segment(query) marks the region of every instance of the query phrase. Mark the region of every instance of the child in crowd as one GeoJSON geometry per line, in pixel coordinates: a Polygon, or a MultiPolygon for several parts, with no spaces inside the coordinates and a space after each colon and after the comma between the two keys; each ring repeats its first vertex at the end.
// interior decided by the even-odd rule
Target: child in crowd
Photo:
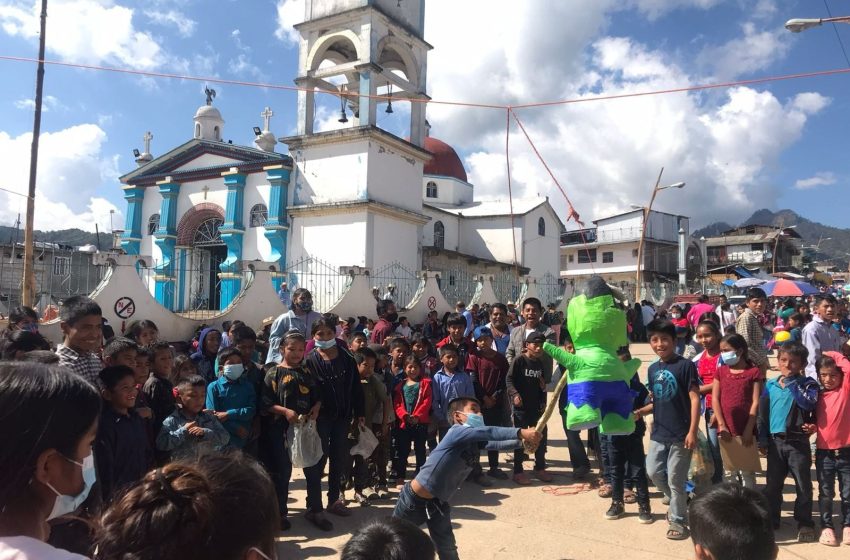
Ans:
{"type": "Polygon", "coordinates": [[[153,413],[152,425],[154,434],[158,434],[165,419],[175,410],[175,399],[173,389],[173,385],[170,380],[173,368],[173,350],[167,342],[158,342],[148,348],[151,372],[143,388],[153,413]]]}
{"type": "MultiPolygon", "coordinates": [[[[367,346],[353,354],[357,367],[363,395],[365,418],[374,419],[376,414],[380,414],[378,422],[372,424],[372,430],[377,437],[389,431],[388,416],[391,408],[386,405],[387,397],[386,387],[383,382],[374,375],[376,356],[367,346]]],[[[362,505],[368,505],[370,499],[387,497],[387,483],[386,474],[387,458],[380,442],[368,459],[369,464],[374,466],[376,477],[377,489],[372,489],[369,477],[369,470],[366,458],[360,455],[353,455],[348,463],[349,468],[353,460],[354,496],[354,501],[362,505]]],[[[359,434],[364,426],[360,426],[355,419],[352,423],[349,442],[352,447],[357,443],[359,434]]]]}
{"type": "Polygon", "coordinates": [[[778,551],[770,518],[770,509],[763,494],[734,484],[720,484],[714,486],[691,502],[689,509],[691,532],[696,560],[775,560],[778,551]]]}
{"type": "Polygon", "coordinates": [[[411,328],[407,317],[401,316],[398,321],[399,321],[399,325],[396,329],[395,332],[407,339],[409,339],[412,333],[412,328],[411,328]]]}
{"type": "Polygon", "coordinates": [[[442,366],[433,377],[432,392],[433,396],[432,405],[432,412],[437,422],[437,431],[441,440],[449,430],[451,418],[448,413],[447,404],[458,397],[474,397],[475,391],[471,377],[459,367],[458,349],[452,344],[445,344],[439,348],[439,355],[442,366]]]}
{"type": "Polygon", "coordinates": [[[769,367],[764,341],[764,331],[760,322],[760,318],[764,312],[767,301],[765,292],[760,288],[751,288],[747,291],[745,302],[746,308],[737,318],[735,332],[743,337],[748,347],[750,360],[766,374],[769,367]]]}
{"type": "MultiPolygon", "coordinates": [[[[491,330],[485,326],[479,326],[474,331],[474,336],[477,352],[469,356],[467,360],[466,368],[470,373],[482,410],[486,424],[493,426],[508,426],[508,412],[506,396],[506,382],[508,371],[508,363],[505,357],[493,348],[493,339],[491,330]]],[[[499,458],[497,451],[488,451],[489,470],[487,474],[492,478],[504,480],[508,478],[507,474],[498,468],[499,458]]]]}
{"type": "Polygon", "coordinates": [[[176,385],[183,380],[199,374],[197,368],[188,355],[184,354],[180,354],[175,358],[173,370],[174,374],[171,380],[174,385],[176,385]]]}
{"type": "Polygon", "coordinates": [[[207,387],[206,408],[213,411],[216,417],[230,434],[230,446],[240,449],[244,448],[250,437],[250,432],[256,411],[257,401],[255,389],[243,376],[244,370],[242,353],[237,349],[233,347],[221,351],[218,355],[217,359],[219,366],[219,377],[207,387]]]}
{"type": "MultiPolygon", "coordinates": [[[[741,335],[732,334],[723,337],[720,342],[721,360],[713,381],[712,397],[718,435],[723,442],[736,439],[751,456],[749,463],[758,464],[758,452],[755,443],[755,433],[759,400],[765,380],[761,370],[750,361],[746,342],[741,335]]],[[[755,472],[732,464],[726,464],[723,475],[726,482],[738,482],[739,475],[742,486],[752,489],[756,489],[755,472]]]]}
{"type": "Polygon", "coordinates": [[[431,353],[431,346],[429,340],[420,333],[414,333],[411,337],[410,342],[412,355],[418,359],[422,367],[422,375],[428,377],[432,377],[439,367],[439,362],[431,353]]]}
{"type": "Polygon", "coordinates": [[[704,349],[692,359],[696,364],[699,380],[701,384],[699,388],[700,394],[704,399],[705,417],[707,438],[714,465],[714,473],[711,479],[712,484],[720,483],[723,479],[723,465],[714,410],[714,401],[712,395],[715,378],[721,355],[720,343],[722,336],[720,328],[713,320],[703,320],[698,323],[695,333],[696,342],[704,349]]]}
{"type": "Polygon", "coordinates": [[[456,349],[458,356],[458,363],[464,368],[469,354],[474,351],[470,340],[464,335],[467,325],[466,317],[459,313],[453,313],[448,316],[447,325],[448,336],[436,344],[438,350],[447,345],[453,345],[456,349]]]}
{"type": "Polygon", "coordinates": [[[789,333],[790,337],[788,341],[785,342],[785,344],[792,342],[801,342],[802,338],[802,328],[804,325],[804,318],[800,313],[796,313],[791,314],[786,321],[785,328],[789,333]]]}
{"type": "Polygon", "coordinates": [[[682,356],[686,344],[690,336],[690,323],[682,311],[682,308],[677,305],[673,305],[670,309],[670,321],[674,324],[676,331],[676,353],[682,356]]]}
{"type": "Polygon", "coordinates": [[[190,357],[197,367],[198,373],[208,382],[208,388],[216,379],[216,368],[215,364],[217,355],[221,345],[221,332],[213,328],[206,328],[201,331],[198,340],[198,350],[190,357]]]}
{"type": "Polygon", "coordinates": [[[646,327],[651,348],[660,359],[649,366],[647,385],[653,399],[652,405],[645,407],[641,412],[653,414],[649,451],[646,461],[647,473],[657,487],[670,502],[668,516],[669,524],[666,536],[672,540],[683,540],[687,538],[687,497],[685,490],[692,451],[696,448],[700,409],[699,386],[696,367],[693,362],[685,359],[675,353],[676,328],[670,321],[655,319],[646,327]]]}
{"type": "Polygon", "coordinates": [[[95,353],[101,349],[102,339],[102,312],[98,304],[86,296],[73,296],[65,299],[60,309],[60,325],[63,335],[63,342],[58,348],[56,352],[60,359],[58,364],[81,376],[97,388],[101,388],[99,373],[103,366],[100,360],[95,353]]]}
{"type": "MultiPolygon", "coordinates": [[[[625,513],[626,485],[634,485],[637,494],[627,490],[633,497],[629,502],[636,501],[638,505],[638,522],[645,524],[653,523],[651,511],[643,445],[643,440],[646,430],[646,424],[642,416],[648,408],[649,393],[636,372],[630,382],[630,388],[635,394],[633,405],[635,420],[635,430],[631,435],[608,436],[603,434],[600,436],[603,454],[608,456],[608,465],[612,489],[612,503],[604,518],[611,520],[618,519],[625,513]]],[[[625,346],[617,352],[621,361],[628,362],[633,358],[625,346]]]]}
{"type": "Polygon", "coordinates": [[[143,420],[134,410],[135,400],[137,392],[133,368],[125,366],[111,366],[103,369],[99,374],[102,386],[101,394],[104,402],[100,419],[94,453],[97,469],[97,476],[104,502],[108,503],[119,495],[119,491],[141,479],[153,463],[152,454],[143,420]]]}
{"type": "Polygon", "coordinates": [[[812,518],[811,450],[808,437],[816,430],[814,414],[818,398],[818,383],[813,379],[805,376],[803,372],[808,356],[807,348],[798,343],[782,346],[777,353],[780,376],[769,380],[759,403],[759,448],[767,454],[767,479],[764,491],[770,507],[771,520],[775,530],[780,524],[783,488],[789,472],[794,479],[796,494],[794,509],[794,518],[798,523],[798,542],[811,542],[815,540],[814,524],[812,518]]]}
{"type": "Polygon", "coordinates": [[[359,351],[362,347],[368,346],[368,339],[366,335],[361,331],[357,331],[349,338],[349,348],[351,352],[355,352],[359,351]]]}
{"type": "MultiPolygon", "coordinates": [[[[479,443],[488,442],[487,449],[509,450],[522,446],[521,439],[537,445],[541,439],[541,434],[532,429],[523,429],[485,426],[478,401],[472,397],[457,397],[448,402],[445,409],[452,426],[436,448],[431,453],[415,478],[404,486],[400,494],[392,516],[407,520],[418,526],[427,524],[431,538],[435,543],[440,560],[452,560],[458,558],[457,548],[451,522],[451,507],[448,502],[474,467],[468,458],[479,455],[479,443]]],[[[446,344],[443,349],[452,347],[446,344]]]]}
{"type": "MultiPolygon", "coordinates": [[[[292,464],[286,446],[286,439],[289,426],[309,419],[316,421],[321,405],[321,395],[316,378],[302,365],[306,341],[304,336],[299,330],[292,330],[283,335],[280,344],[281,364],[268,364],[263,390],[262,407],[268,414],[263,446],[269,458],[268,464],[277,494],[281,530],[288,530],[291,525],[287,518],[288,512],[288,493],[292,464]]],[[[303,469],[307,488],[307,520],[323,531],[331,531],[334,525],[324,516],[321,492],[321,461],[315,465],[303,469]]]]}
{"type": "Polygon", "coordinates": [[[126,337],[135,342],[140,346],[145,347],[149,346],[157,341],[159,332],[155,322],[148,320],[131,321],[127,326],[125,333],[126,337]]]}
{"type": "MultiPolygon", "coordinates": [[[[240,321],[235,321],[230,331],[231,347],[238,349],[242,355],[243,363],[243,373],[242,377],[254,389],[258,411],[265,375],[254,360],[260,358],[256,352],[257,336],[254,330],[240,321]]],[[[260,431],[260,417],[256,414],[251,425],[249,439],[244,448],[247,453],[256,456],[257,452],[258,439],[260,431]]]]}
{"type": "Polygon", "coordinates": [[[387,388],[391,392],[397,384],[403,382],[405,378],[405,373],[404,369],[406,358],[410,355],[411,351],[410,345],[406,339],[399,337],[392,340],[389,344],[389,355],[390,361],[389,366],[389,370],[393,378],[392,386],[387,388]]]}
{"type": "Polygon", "coordinates": [[[816,469],[819,486],[819,494],[818,499],[822,530],[820,538],[821,543],[828,546],[837,546],[836,524],[843,528],[842,541],[844,545],[850,546],[850,378],[850,361],[838,352],[826,352],[816,363],[817,372],[823,389],[818,400],[816,411],[817,435],[816,469]],[[834,520],[832,503],[835,495],[835,477],[838,479],[841,515],[837,524],[834,520]]]}
{"type": "Polygon", "coordinates": [[[339,560],[392,560],[396,559],[413,560],[435,560],[436,552],[432,541],[420,528],[405,520],[392,517],[372,520],[354,533],[343,549],[339,560]]]}
{"type": "Polygon", "coordinates": [[[394,408],[398,419],[398,427],[394,430],[393,445],[393,461],[391,477],[395,479],[397,486],[402,486],[406,477],[406,468],[411,446],[413,444],[416,460],[416,469],[414,475],[422,468],[426,458],[426,441],[432,403],[432,394],[431,379],[423,374],[422,366],[416,356],[407,356],[404,367],[405,381],[396,386],[393,397],[394,408]]]}
{"type": "Polygon", "coordinates": [[[107,367],[119,365],[135,368],[138,345],[133,341],[125,337],[114,337],[107,342],[101,353],[104,365],[107,367]]]}
{"type": "Polygon", "coordinates": [[[165,420],[156,439],[156,447],[159,451],[169,453],[169,460],[195,459],[205,452],[220,450],[228,444],[230,437],[215,415],[204,411],[206,392],[206,381],[198,375],[180,381],[176,386],[177,394],[177,408],[165,420]]]}
{"type": "MultiPolygon", "coordinates": [[[[534,428],[545,407],[546,396],[541,357],[543,354],[542,347],[547,338],[540,332],[532,331],[525,340],[525,348],[522,354],[513,360],[508,371],[506,379],[506,391],[513,405],[513,425],[518,428],[534,428]]],[[[547,428],[543,429],[541,441],[535,452],[534,476],[544,482],[551,482],[553,478],[546,470],[545,458],[547,441],[547,428]]],[[[516,449],[514,453],[513,468],[513,479],[517,484],[526,485],[532,483],[523,470],[523,449],[516,449]]]]}

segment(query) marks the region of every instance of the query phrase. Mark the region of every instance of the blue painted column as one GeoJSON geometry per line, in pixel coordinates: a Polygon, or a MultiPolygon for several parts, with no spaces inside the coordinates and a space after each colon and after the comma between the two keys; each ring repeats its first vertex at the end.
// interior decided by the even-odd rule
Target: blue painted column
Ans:
{"type": "Polygon", "coordinates": [[[264,228],[264,236],[269,240],[271,247],[271,254],[270,259],[278,264],[278,273],[272,276],[273,287],[277,291],[284,279],[286,267],[288,231],[289,229],[286,211],[288,203],[288,188],[292,169],[279,165],[264,167],[270,187],[270,197],[268,209],[268,218],[264,228]]]}
{"type": "Polygon", "coordinates": [[[221,283],[220,308],[225,310],[241,291],[242,271],[240,270],[244,229],[242,220],[244,191],[246,176],[235,170],[231,170],[222,174],[227,191],[225,214],[225,220],[220,230],[221,237],[227,248],[227,258],[219,266],[221,283]]]}
{"type": "Polygon", "coordinates": [[[177,257],[177,272],[176,270],[177,282],[176,286],[177,294],[177,304],[176,311],[180,312],[187,311],[185,303],[187,288],[186,284],[187,254],[189,248],[182,246],[176,247],[177,257]]]}
{"type": "Polygon", "coordinates": [[[126,213],[124,233],[122,234],[121,245],[125,252],[130,255],[139,255],[142,236],[141,226],[142,222],[142,205],[144,197],[145,188],[131,185],[123,188],[124,192],[124,197],[127,202],[127,209],[126,213]]]}
{"type": "Polygon", "coordinates": [[[160,214],[160,225],[154,235],[156,245],[161,249],[162,259],[155,269],[155,297],[160,304],[170,310],[175,311],[175,288],[176,282],[174,266],[175,257],[177,201],[180,189],[180,184],[172,181],[169,177],[157,184],[162,198],[160,214]]]}

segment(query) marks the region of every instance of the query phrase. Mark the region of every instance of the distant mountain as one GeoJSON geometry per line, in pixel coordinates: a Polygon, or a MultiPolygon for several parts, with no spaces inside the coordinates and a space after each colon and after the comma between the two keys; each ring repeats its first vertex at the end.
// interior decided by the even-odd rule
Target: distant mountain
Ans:
{"type": "MultiPolygon", "coordinates": [[[[78,229],[61,230],[44,232],[36,230],[33,235],[36,241],[66,245],[77,247],[88,244],[97,245],[97,238],[96,234],[78,229]]],[[[0,244],[9,244],[15,242],[22,243],[24,238],[24,229],[22,225],[19,229],[9,226],[0,226],[0,244]]],[[[100,249],[106,249],[111,247],[111,237],[109,233],[100,232],[100,249]]]]}
{"type": "MultiPolygon", "coordinates": [[[[767,209],[762,209],[757,211],[740,225],[768,225],[780,227],[789,227],[794,226],[795,231],[803,238],[805,246],[818,247],[814,252],[814,260],[822,264],[830,264],[842,270],[847,270],[850,247],[850,229],[837,228],[811,221],[788,209],[781,210],[774,212],[767,209]]],[[[734,227],[724,222],[718,222],[692,232],[694,238],[715,236],[734,227]]]]}

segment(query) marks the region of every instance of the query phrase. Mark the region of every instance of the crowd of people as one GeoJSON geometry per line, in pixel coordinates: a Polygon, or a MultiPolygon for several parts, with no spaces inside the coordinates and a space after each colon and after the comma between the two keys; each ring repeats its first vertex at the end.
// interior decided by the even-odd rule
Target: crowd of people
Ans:
{"type": "MultiPolygon", "coordinates": [[[[202,328],[185,345],[162,340],[153,321],[133,321],[117,337],[104,321],[98,304],[84,296],[68,298],[59,309],[63,339],[56,349],[38,333],[38,315],[27,307],[14,310],[0,342],[0,398],[6,421],[0,453],[0,558],[274,558],[274,536],[290,529],[289,488],[293,467],[303,469],[307,492],[305,519],[322,531],[334,531],[332,516],[351,517],[353,508],[396,497],[393,518],[365,526],[344,549],[343,558],[382,558],[378,548],[422,542],[404,558],[458,558],[449,502],[464,479],[486,488],[498,481],[520,485],[553,481],[546,462],[548,432],[535,429],[559,376],[569,374],[557,362],[558,353],[575,351],[562,313],[532,297],[519,304],[464,305],[441,318],[433,311],[422,325],[411,325],[391,299],[376,299],[375,318],[344,318],[314,311],[310,292],[302,288],[286,294],[290,310],[254,329],[240,321],[202,328]],[[500,452],[512,454],[507,473],[500,466],[500,452]],[[430,541],[417,527],[428,526],[430,541]]],[[[648,481],[664,494],[668,539],[693,538],[697,550],[719,559],[730,546],[750,547],[750,558],[773,558],[776,552],[772,531],[779,526],[784,480],[792,475],[797,496],[793,512],[800,542],[815,541],[811,468],[813,454],[819,486],[820,542],[826,545],[850,544],[850,387],[847,337],[850,327],[845,303],[831,296],[774,302],[754,287],[740,309],[702,296],[697,304],[659,310],[646,302],[628,308],[631,341],[647,341],[657,356],[644,383],[637,374],[631,381],[636,432],[613,435],[565,430],[574,479],[593,481],[590,459],[595,455],[601,465],[600,497],[612,499],[604,518],[621,519],[626,504],[637,503],[640,523],[652,523],[648,481]],[[767,484],[761,493],[754,492],[760,452],[767,457],[767,484]],[[768,352],[778,351],[779,376],[768,380],[768,352]],[[734,509],[740,521],[731,525],[715,516],[734,509]],[[764,535],[744,535],[740,526],[763,526],[764,535]],[[833,516],[836,478],[839,484],[840,516],[833,516]],[[648,453],[643,444],[648,416],[652,417],[648,453]],[[718,527],[731,535],[718,541],[718,527]]],[[[558,407],[564,416],[566,390],[558,407]]],[[[619,358],[632,359],[627,346],[619,358]]]]}

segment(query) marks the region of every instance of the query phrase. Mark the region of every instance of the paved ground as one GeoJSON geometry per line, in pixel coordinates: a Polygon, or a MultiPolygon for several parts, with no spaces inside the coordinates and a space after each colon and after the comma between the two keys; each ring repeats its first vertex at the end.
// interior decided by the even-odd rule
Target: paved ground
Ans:
{"type": "MultiPolygon", "coordinates": [[[[657,521],[650,525],[638,524],[636,505],[627,505],[627,515],[618,521],[607,521],[602,517],[610,502],[598,497],[595,490],[569,495],[556,495],[547,491],[546,485],[537,482],[527,487],[519,487],[511,482],[496,481],[492,488],[486,489],[467,483],[456,493],[452,502],[452,517],[461,557],[494,560],[521,558],[555,560],[613,559],[644,560],[664,558],[687,559],[694,557],[690,541],[675,542],[665,539],[666,524],[662,521],[667,508],[660,503],[660,493],[652,493],[652,507],[657,521]]],[[[353,514],[349,519],[330,516],[336,529],[329,535],[318,531],[303,518],[306,495],[303,477],[296,469],[290,495],[298,502],[290,502],[292,529],[281,536],[277,556],[283,559],[336,558],[352,532],[370,518],[391,515],[395,498],[367,507],[352,506],[353,514]]],[[[817,544],[797,544],[795,527],[790,511],[793,500],[793,488],[787,484],[782,526],[777,536],[780,543],[779,559],[805,559],[850,558],[848,547],[830,548],[817,544]]],[[[548,489],[556,488],[566,493],[578,490],[571,479],[565,438],[557,413],[549,424],[550,436],[548,460],[556,481],[548,489]]],[[[647,344],[632,346],[633,355],[644,360],[643,371],[654,357],[647,344]]],[[[815,481],[815,504],[818,486],[815,481]]]]}

